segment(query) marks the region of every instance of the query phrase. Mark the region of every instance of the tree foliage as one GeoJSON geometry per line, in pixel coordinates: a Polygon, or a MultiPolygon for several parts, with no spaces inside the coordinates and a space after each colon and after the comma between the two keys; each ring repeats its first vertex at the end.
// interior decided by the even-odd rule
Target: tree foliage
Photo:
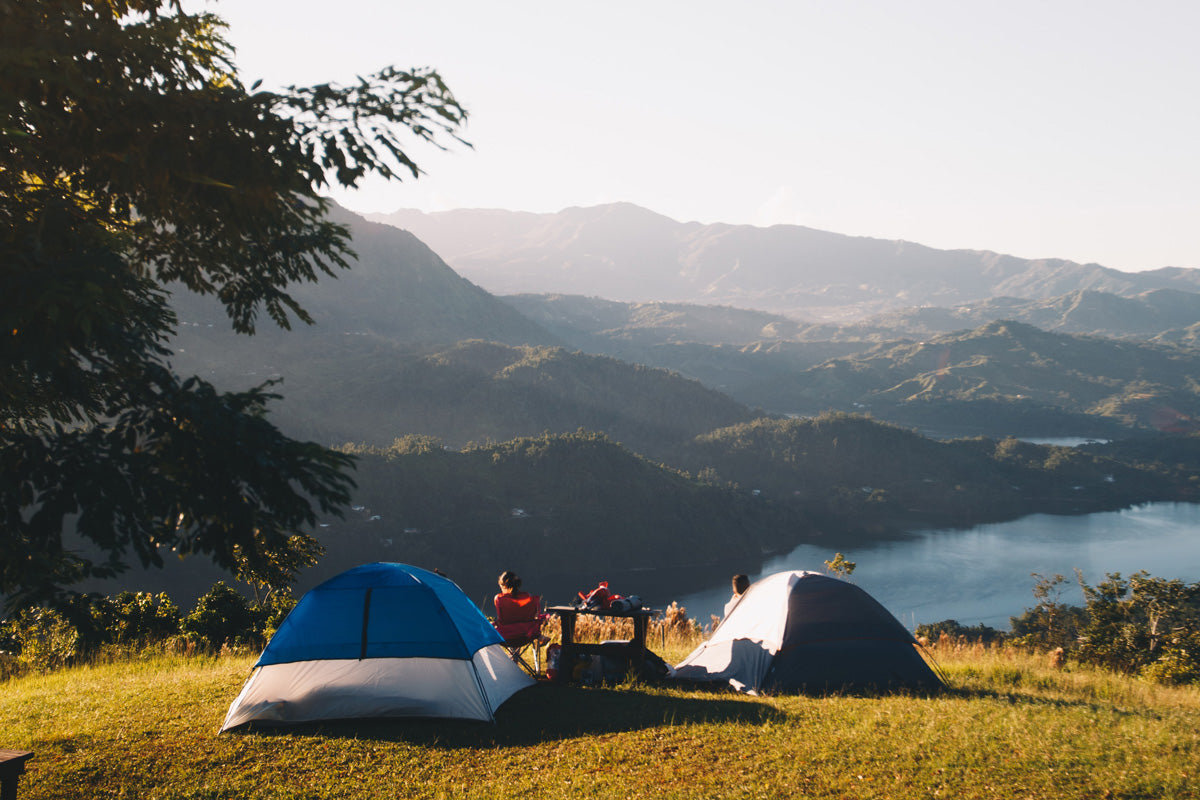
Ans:
{"type": "Polygon", "coordinates": [[[1165,682],[1188,682],[1200,679],[1200,583],[1191,584],[1155,577],[1142,570],[1125,579],[1118,573],[1111,573],[1094,587],[1078,577],[1086,599],[1088,618],[1080,633],[1079,655],[1082,660],[1126,672],[1145,672],[1152,666],[1151,675],[1165,682]]]}
{"type": "Polygon", "coordinates": [[[1094,586],[1087,583],[1078,569],[1075,574],[1086,601],[1083,607],[1069,606],[1059,601],[1064,575],[1044,576],[1034,572],[1037,581],[1032,591],[1039,602],[1020,616],[1011,618],[1013,643],[1038,649],[1058,648],[1079,662],[1129,674],[1136,674],[1163,683],[1194,683],[1200,680],[1200,583],[1187,584],[1177,579],[1163,579],[1139,570],[1125,579],[1120,573],[1110,573],[1094,586]]]}
{"type": "Polygon", "coordinates": [[[1061,599],[1065,577],[1061,574],[1049,576],[1031,573],[1036,580],[1032,591],[1037,601],[1034,607],[1026,610],[1022,615],[1010,618],[1013,640],[1019,644],[1037,649],[1051,649],[1059,647],[1070,651],[1077,645],[1080,627],[1086,622],[1086,610],[1063,603],[1061,599]]]}
{"type": "Polygon", "coordinates": [[[335,512],[348,498],[350,457],[283,436],[265,417],[270,385],[231,394],[173,372],[165,345],[175,323],[169,292],[187,290],[219,298],[235,331],[253,334],[262,314],[281,327],[312,321],[287,290],[291,284],[333,275],[353,260],[348,230],[326,219],[329,204],[319,193],[333,184],[351,188],[369,173],[395,178],[420,174],[403,142],[453,140],[466,115],[435,71],[386,69],[346,87],[330,84],[265,92],[242,84],[217,16],[184,13],[177,0],[0,0],[0,513],[0,590],[23,605],[63,598],[64,588],[86,578],[113,576],[134,556],[144,565],[160,563],[164,552],[201,553],[252,581],[279,585],[314,553],[295,537],[321,513],[335,512]]]}
{"type": "Polygon", "coordinates": [[[838,552],[833,559],[824,561],[824,563],[828,572],[839,578],[848,579],[853,573],[856,568],[856,563],[846,559],[842,553],[838,552]]]}

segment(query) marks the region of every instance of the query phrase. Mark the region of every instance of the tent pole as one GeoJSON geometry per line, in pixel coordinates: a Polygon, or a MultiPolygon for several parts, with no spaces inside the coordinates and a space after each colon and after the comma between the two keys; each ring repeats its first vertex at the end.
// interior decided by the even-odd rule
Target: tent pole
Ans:
{"type": "Polygon", "coordinates": [[[470,661],[472,674],[474,675],[479,692],[489,713],[489,718],[492,724],[496,725],[494,710],[491,706],[490,700],[486,691],[474,660],[474,654],[472,654],[470,661]]]}

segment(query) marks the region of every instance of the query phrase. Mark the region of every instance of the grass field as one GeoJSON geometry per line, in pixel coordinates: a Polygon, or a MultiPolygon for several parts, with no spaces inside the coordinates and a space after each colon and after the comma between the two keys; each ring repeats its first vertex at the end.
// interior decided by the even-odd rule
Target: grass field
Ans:
{"type": "Polygon", "coordinates": [[[917,798],[1179,798],[1200,796],[1200,690],[1159,687],[1099,672],[1051,669],[1043,658],[978,648],[940,649],[936,657],[951,683],[950,691],[934,695],[746,697],[730,693],[631,684],[605,689],[540,684],[517,694],[499,710],[496,724],[423,721],[368,721],[304,727],[280,733],[216,734],[226,711],[247,675],[253,658],[158,656],[76,668],[0,683],[0,746],[36,751],[20,787],[20,800],[48,798],[653,798],[792,797],[917,798]]]}

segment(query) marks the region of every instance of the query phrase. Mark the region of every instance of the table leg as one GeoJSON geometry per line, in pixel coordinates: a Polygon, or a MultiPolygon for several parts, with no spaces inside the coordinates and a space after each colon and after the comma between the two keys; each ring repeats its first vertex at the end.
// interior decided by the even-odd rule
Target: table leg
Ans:
{"type": "Polygon", "coordinates": [[[633,618],[634,630],[633,644],[635,648],[633,654],[634,663],[640,675],[645,662],[646,644],[648,625],[648,617],[640,614],[633,618]]]}
{"type": "Polygon", "coordinates": [[[576,614],[560,614],[561,626],[561,644],[565,646],[573,643],[574,639],[574,630],[576,618],[576,614]]]}

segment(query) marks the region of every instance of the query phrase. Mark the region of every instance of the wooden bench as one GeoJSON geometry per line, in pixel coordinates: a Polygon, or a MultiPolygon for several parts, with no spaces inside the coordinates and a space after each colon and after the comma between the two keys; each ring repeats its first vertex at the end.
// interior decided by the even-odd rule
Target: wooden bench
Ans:
{"type": "Polygon", "coordinates": [[[32,752],[7,749],[0,748],[0,800],[16,800],[19,777],[25,772],[25,763],[34,755],[32,752]]]}

